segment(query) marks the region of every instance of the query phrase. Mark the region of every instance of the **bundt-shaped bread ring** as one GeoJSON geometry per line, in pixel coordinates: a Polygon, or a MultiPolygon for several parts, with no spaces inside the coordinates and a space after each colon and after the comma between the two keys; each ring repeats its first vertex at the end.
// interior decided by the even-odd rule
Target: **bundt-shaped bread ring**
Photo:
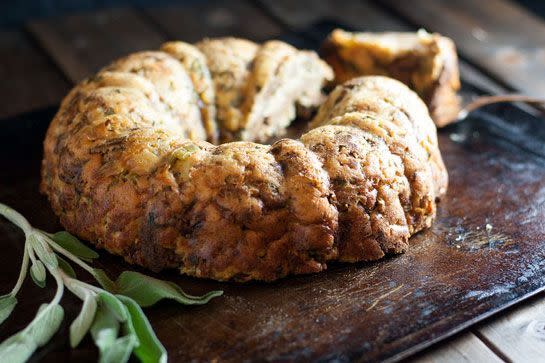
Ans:
{"type": "Polygon", "coordinates": [[[44,144],[41,188],[67,230],[134,263],[156,270],[175,267],[185,274],[222,280],[272,280],[288,275],[324,271],[329,260],[356,261],[379,259],[386,254],[406,251],[409,236],[430,225],[435,215],[435,202],[446,190],[447,176],[437,145],[436,130],[422,101],[402,83],[383,77],[358,78],[337,87],[323,104],[308,131],[298,140],[282,139],[268,146],[255,143],[283,133],[299,109],[312,109],[322,103],[321,87],[333,77],[330,68],[311,51],[300,51],[285,43],[272,41],[259,45],[239,38],[207,39],[195,45],[170,41],[158,51],[136,53],[120,59],[77,86],[67,95],[49,128],[44,144]],[[242,140],[215,145],[216,141],[242,140]]]}

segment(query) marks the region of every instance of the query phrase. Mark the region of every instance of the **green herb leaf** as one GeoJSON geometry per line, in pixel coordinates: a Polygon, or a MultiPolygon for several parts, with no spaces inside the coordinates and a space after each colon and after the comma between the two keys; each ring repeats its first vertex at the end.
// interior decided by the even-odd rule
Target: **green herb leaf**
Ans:
{"type": "Polygon", "coordinates": [[[74,270],[70,264],[64,259],[60,256],[58,255],[55,257],[57,257],[59,268],[61,268],[64,273],[68,276],[72,278],[76,279],[76,274],[74,270]]]}
{"type": "Polygon", "coordinates": [[[40,308],[35,318],[21,333],[29,336],[36,343],[38,347],[42,346],[49,341],[59,328],[64,316],[64,311],[60,305],[43,304],[40,308]]]}
{"type": "Polygon", "coordinates": [[[46,344],[57,331],[62,321],[64,314],[62,307],[58,305],[53,305],[43,304],[40,308],[34,320],[23,330],[4,341],[0,346],[0,361],[13,363],[26,362],[36,349],[46,344]]]}
{"type": "MultiPolygon", "coordinates": [[[[127,315],[127,319],[123,325],[123,332],[125,335],[129,335],[133,336],[136,342],[135,346],[139,346],[140,342],[136,333],[136,331],[132,322],[132,318],[130,313],[125,304],[123,304],[123,308],[125,311],[127,315]]],[[[121,295],[117,295],[117,298],[121,298],[123,296],[121,295]]]]}
{"type": "Polygon", "coordinates": [[[0,324],[2,324],[10,315],[14,309],[17,303],[17,301],[16,297],[9,294],[1,297],[0,298],[0,324]]]}
{"type": "Polygon", "coordinates": [[[30,269],[30,274],[35,284],[42,288],[46,287],[46,272],[45,268],[43,264],[40,260],[36,260],[32,265],[30,269]]]}
{"type": "Polygon", "coordinates": [[[118,297],[123,303],[125,305],[130,317],[133,331],[136,335],[140,344],[134,349],[134,353],[143,363],[152,362],[156,362],[167,363],[167,352],[165,348],[158,339],[152,327],[140,306],[132,299],[118,294],[118,297]]]}
{"type": "Polygon", "coordinates": [[[99,257],[98,253],[88,247],[84,244],[76,237],[66,231],[62,231],[58,232],[51,236],[51,239],[59,245],[71,253],[80,258],[89,262],[99,257]]]}
{"type": "Polygon", "coordinates": [[[41,261],[49,267],[54,269],[58,266],[58,262],[55,254],[47,245],[43,240],[43,236],[35,233],[32,233],[27,236],[28,241],[38,257],[41,261]]]}
{"type": "Polygon", "coordinates": [[[70,327],[70,343],[72,348],[76,347],[82,340],[89,330],[93,322],[97,308],[97,295],[87,290],[84,300],[80,313],[72,323],[70,327]]]}
{"type": "Polygon", "coordinates": [[[212,291],[202,296],[194,296],[186,294],[179,286],[173,283],[161,280],[132,271],[125,271],[119,277],[116,282],[117,288],[117,293],[121,295],[127,296],[135,300],[140,306],[145,307],[150,306],[162,299],[172,299],[182,304],[191,305],[205,304],[213,298],[222,295],[223,291],[212,291]]]}
{"type": "Polygon", "coordinates": [[[98,292],[98,296],[101,304],[104,304],[114,315],[119,322],[124,322],[128,319],[128,314],[122,302],[115,296],[110,293],[105,291],[98,292]]]}
{"type": "Polygon", "coordinates": [[[91,327],[90,331],[96,346],[100,349],[101,355],[114,343],[118,336],[120,324],[116,317],[108,307],[102,304],[99,304],[94,321],[91,327]]]}
{"type": "Polygon", "coordinates": [[[22,363],[27,361],[38,347],[29,337],[22,334],[18,333],[5,340],[0,346],[0,361],[4,362],[17,363],[22,363]]]}
{"type": "Polygon", "coordinates": [[[133,335],[129,335],[116,339],[114,343],[107,348],[101,355],[99,359],[99,363],[124,363],[128,361],[133,350],[135,346],[135,339],[133,335]]]}
{"type": "Polygon", "coordinates": [[[93,269],[93,275],[94,277],[104,289],[111,292],[115,292],[117,288],[116,283],[111,280],[103,270],[99,269],[93,269]]]}

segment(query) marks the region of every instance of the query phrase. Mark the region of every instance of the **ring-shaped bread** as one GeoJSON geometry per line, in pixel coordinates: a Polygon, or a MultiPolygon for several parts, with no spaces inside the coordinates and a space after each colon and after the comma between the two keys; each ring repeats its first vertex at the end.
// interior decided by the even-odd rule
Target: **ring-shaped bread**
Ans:
{"type": "Polygon", "coordinates": [[[66,230],[132,262],[156,271],[174,267],[186,274],[220,280],[272,280],[288,275],[323,271],[328,261],[366,261],[407,250],[410,235],[430,226],[436,211],[436,199],[446,192],[447,176],[438,148],[436,130],[423,102],[402,83],[385,77],[362,77],[338,86],[324,102],[321,88],[333,78],[330,68],[311,51],[301,51],[277,40],[259,45],[240,38],[207,39],[195,45],[179,42],[166,43],[160,51],[138,52],[118,60],[75,87],[64,100],[49,128],[44,144],[41,187],[66,230]],[[282,134],[298,112],[304,114],[321,105],[308,131],[297,140],[281,139],[270,145],[256,144],[282,134]]]}

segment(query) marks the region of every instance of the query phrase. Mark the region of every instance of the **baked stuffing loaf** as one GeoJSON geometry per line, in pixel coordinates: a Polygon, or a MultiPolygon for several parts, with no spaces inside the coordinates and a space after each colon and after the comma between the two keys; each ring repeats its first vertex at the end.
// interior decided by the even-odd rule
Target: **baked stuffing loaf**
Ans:
{"type": "Polygon", "coordinates": [[[350,79],[366,75],[382,75],[394,78],[406,84],[418,94],[427,104],[431,116],[437,126],[444,126],[455,119],[460,109],[460,101],[457,95],[460,85],[457,54],[454,43],[448,38],[436,33],[431,34],[421,30],[415,33],[405,32],[363,33],[352,33],[337,29],[331,33],[322,46],[321,52],[324,58],[334,70],[336,83],[341,84],[350,79]]]}
{"type": "Polygon", "coordinates": [[[273,280],[287,275],[324,271],[329,260],[366,261],[407,250],[409,236],[430,225],[435,215],[436,201],[446,190],[447,176],[437,145],[436,131],[423,102],[402,83],[383,77],[364,77],[337,87],[321,107],[308,132],[298,140],[282,139],[268,146],[253,142],[283,133],[298,109],[308,109],[322,103],[321,87],[333,77],[330,68],[313,53],[299,50],[276,40],[259,45],[239,38],[208,39],[195,45],[178,42],[167,43],[158,51],[135,53],[117,61],[74,88],[64,100],[45,138],[41,188],[67,230],[129,261],[157,271],[174,267],[186,274],[220,280],[273,280]],[[216,140],[241,140],[213,145],[216,140]]]}

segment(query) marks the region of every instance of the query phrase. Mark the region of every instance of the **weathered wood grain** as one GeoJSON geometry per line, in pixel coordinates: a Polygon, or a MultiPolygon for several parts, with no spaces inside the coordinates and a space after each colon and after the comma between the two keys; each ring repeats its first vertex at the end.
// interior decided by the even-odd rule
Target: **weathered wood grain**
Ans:
{"type": "Polygon", "coordinates": [[[439,31],[454,39],[462,53],[469,59],[483,69],[517,90],[536,96],[545,94],[545,22],[511,1],[501,0],[478,1],[468,0],[450,1],[446,0],[432,1],[421,0],[411,1],[403,1],[383,0],[391,9],[411,19],[414,23],[434,31],[439,31]]]}
{"type": "Polygon", "coordinates": [[[295,29],[304,29],[316,22],[326,19],[335,21],[346,25],[356,29],[372,29],[375,31],[401,31],[405,29],[404,25],[393,18],[385,17],[382,12],[369,1],[355,0],[340,1],[330,0],[319,1],[309,0],[298,1],[284,0],[259,0],[258,2],[265,8],[269,10],[279,21],[284,23],[295,29]]]}
{"type": "Polygon", "coordinates": [[[545,301],[541,298],[534,299],[530,304],[525,304],[506,313],[478,328],[479,334],[510,360],[514,362],[538,362],[543,360],[545,356],[545,301]]]}
{"type": "Polygon", "coordinates": [[[472,333],[467,333],[443,343],[437,347],[433,347],[425,352],[407,360],[413,363],[434,363],[438,362],[445,363],[470,363],[474,362],[485,363],[499,363],[503,361],[476,336],[472,333]]]}
{"type": "Polygon", "coordinates": [[[217,37],[230,36],[246,38],[257,41],[268,40],[279,35],[284,30],[262,12],[254,3],[244,0],[226,1],[208,1],[190,5],[166,6],[142,10],[167,34],[170,39],[183,40],[189,42],[196,42],[205,37],[217,37]]]}
{"type": "Polygon", "coordinates": [[[0,118],[13,115],[33,109],[57,104],[68,90],[69,84],[60,72],[44,53],[39,50],[22,31],[2,31],[0,35],[0,99],[2,100],[0,110],[0,118]]]}
{"type": "Polygon", "coordinates": [[[27,27],[32,34],[49,53],[71,81],[75,83],[92,74],[118,57],[139,50],[157,49],[164,39],[160,33],[136,12],[129,8],[101,10],[97,12],[72,15],[64,17],[30,22],[27,27]]]}

